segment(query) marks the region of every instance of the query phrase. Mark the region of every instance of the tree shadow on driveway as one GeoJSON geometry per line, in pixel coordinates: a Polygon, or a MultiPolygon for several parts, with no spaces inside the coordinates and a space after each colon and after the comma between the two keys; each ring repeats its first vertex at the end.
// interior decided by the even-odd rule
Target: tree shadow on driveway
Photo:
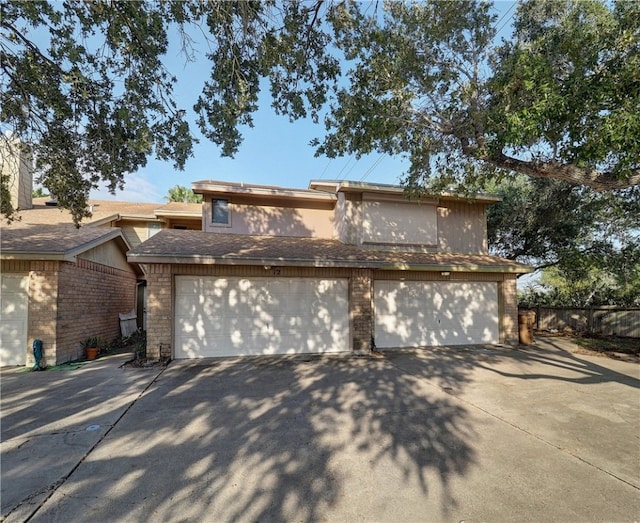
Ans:
{"type": "Polygon", "coordinates": [[[625,364],[625,368],[633,369],[636,373],[622,373],[613,368],[616,364],[615,360],[611,360],[602,365],[595,362],[593,357],[578,357],[568,350],[567,346],[560,341],[549,338],[540,338],[537,344],[530,346],[522,346],[517,350],[505,354],[505,359],[520,364],[522,372],[507,371],[484,365],[484,367],[505,377],[519,378],[525,380],[554,380],[583,385],[605,383],[617,383],[634,388],[640,388],[640,380],[632,374],[640,377],[640,367],[632,364],[625,364]],[[531,372],[531,367],[536,367],[535,371],[531,372]]]}
{"type": "Polygon", "coordinates": [[[457,389],[464,387],[474,363],[452,351],[435,361],[422,360],[407,372],[387,360],[348,357],[264,358],[173,363],[155,382],[35,516],[32,521],[122,521],[129,520],[180,521],[316,521],[326,519],[370,519],[372,513],[389,520],[394,513],[416,519],[445,519],[458,502],[449,484],[452,478],[465,475],[476,461],[473,443],[478,437],[465,406],[439,388],[428,384],[424,378],[435,378],[457,389]],[[416,499],[437,500],[441,513],[429,515],[416,499]]]}

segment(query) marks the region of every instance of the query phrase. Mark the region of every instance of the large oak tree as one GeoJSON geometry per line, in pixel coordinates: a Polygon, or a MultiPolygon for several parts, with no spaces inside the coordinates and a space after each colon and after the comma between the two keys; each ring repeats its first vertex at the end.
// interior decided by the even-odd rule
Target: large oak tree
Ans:
{"type": "Polygon", "coordinates": [[[522,1],[516,11],[512,38],[495,42],[497,22],[489,4],[461,0],[442,2],[389,2],[383,14],[364,14],[354,6],[343,6],[342,23],[337,27],[340,44],[353,64],[347,85],[341,89],[326,121],[328,133],[319,150],[332,156],[347,153],[360,154],[375,150],[408,155],[412,163],[407,181],[419,187],[439,181],[438,186],[474,190],[482,186],[488,177],[501,173],[519,172],[531,177],[559,179],[601,190],[619,189],[640,183],[640,48],[640,2],[619,1],[612,4],[593,0],[522,1]]]}
{"type": "Polygon", "coordinates": [[[518,172],[534,177],[559,179],[600,190],[625,188],[640,183],[640,57],[640,4],[634,1],[540,0],[521,2],[513,19],[514,33],[510,38],[496,43],[497,18],[488,3],[461,1],[389,2],[382,5],[347,1],[202,2],[197,0],[121,2],[3,2],[0,15],[1,119],[3,130],[30,147],[37,161],[39,180],[79,222],[87,213],[85,202],[90,189],[103,180],[114,190],[124,185],[126,173],[138,170],[152,156],[171,161],[180,169],[192,152],[193,136],[186,113],[193,110],[202,134],[220,146],[222,155],[234,155],[241,143],[240,127],[252,124],[252,115],[257,109],[261,82],[266,78],[275,111],[294,118],[324,118],[327,133],[316,142],[318,155],[365,154],[374,150],[408,156],[412,163],[405,182],[414,188],[476,190],[489,179],[518,172]],[[192,56],[194,44],[203,46],[211,73],[191,108],[179,107],[172,97],[176,79],[163,62],[171,38],[178,38],[186,59],[192,56]]]}

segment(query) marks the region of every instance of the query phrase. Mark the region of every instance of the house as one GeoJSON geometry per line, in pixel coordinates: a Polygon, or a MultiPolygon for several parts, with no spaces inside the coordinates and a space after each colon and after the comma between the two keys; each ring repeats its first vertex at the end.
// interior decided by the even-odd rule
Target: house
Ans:
{"type": "Polygon", "coordinates": [[[126,261],[126,253],[130,247],[119,228],[84,227],[77,229],[72,225],[19,225],[1,228],[1,276],[0,365],[34,365],[32,348],[35,338],[43,341],[44,364],[50,366],[83,357],[80,341],[90,336],[98,336],[110,341],[120,333],[119,314],[135,308],[137,278],[142,276],[141,268],[126,261]]]}
{"type": "Polygon", "coordinates": [[[202,205],[177,203],[157,204],[89,200],[89,206],[92,216],[84,220],[80,229],[74,226],[69,212],[60,208],[49,198],[32,198],[32,176],[28,157],[2,154],[2,175],[8,177],[14,207],[18,209],[15,220],[0,227],[0,281],[2,292],[0,296],[0,365],[34,365],[32,346],[35,339],[42,339],[44,359],[47,366],[55,365],[82,357],[81,341],[91,336],[98,336],[110,341],[120,334],[119,314],[137,309],[140,327],[143,323],[144,272],[139,265],[127,261],[126,252],[163,228],[180,229],[202,229],[202,205]]]}
{"type": "Polygon", "coordinates": [[[311,182],[307,190],[211,181],[193,182],[192,189],[204,197],[202,231],[177,231],[166,228],[128,252],[128,261],[145,267],[147,286],[147,354],[151,357],[191,358],[269,354],[358,352],[399,347],[509,343],[517,342],[516,276],[531,271],[527,266],[487,254],[486,207],[499,199],[481,194],[472,199],[448,193],[408,200],[401,186],[324,180],[311,182]]]}

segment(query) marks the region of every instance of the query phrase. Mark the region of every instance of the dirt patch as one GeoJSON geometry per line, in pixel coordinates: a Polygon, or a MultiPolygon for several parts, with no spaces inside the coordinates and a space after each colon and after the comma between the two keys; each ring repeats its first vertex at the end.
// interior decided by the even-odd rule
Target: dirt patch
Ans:
{"type": "Polygon", "coordinates": [[[162,367],[166,367],[170,362],[170,358],[165,358],[158,360],[149,360],[145,358],[134,358],[124,363],[121,367],[126,368],[138,368],[142,369],[162,367]]]}
{"type": "MultiPolygon", "coordinates": [[[[629,362],[640,363],[640,339],[612,336],[596,335],[582,336],[566,334],[555,335],[569,338],[576,344],[576,348],[573,352],[586,355],[605,357],[629,362]]],[[[550,335],[545,332],[545,336],[550,335]]]]}

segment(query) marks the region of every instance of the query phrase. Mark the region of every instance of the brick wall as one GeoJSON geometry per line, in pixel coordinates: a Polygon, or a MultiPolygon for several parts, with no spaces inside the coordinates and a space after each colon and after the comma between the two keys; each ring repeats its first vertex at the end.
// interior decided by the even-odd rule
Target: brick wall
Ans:
{"type": "Polygon", "coordinates": [[[374,324],[372,300],[372,271],[368,269],[354,269],[351,274],[350,285],[350,295],[349,299],[350,303],[350,315],[352,334],[352,350],[356,352],[369,352],[371,349],[371,341],[374,334],[374,324]]]}
{"type": "Polygon", "coordinates": [[[91,336],[97,336],[109,342],[120,336],[119,313],[131,311],[135,307],[136,285],[135,273],[122,270],[85,260],[79,259],[76,264],[65,262],[60,264],[58,281],[57,334],[56,361],[60,363],[84,357],[80,342],[91,336]]]}
{"type": "Polygon", "coordinates": [[[500,323],[501,328],[500,330],[501,342],[511,344],[518,343],[519,336],[518,331],[518,314],[516,276],[509,274],[505,274],[503,281],[498,283],[498,295],[500,303],[501,322],[500,323]]]}
{"type": "Polygon", "coordinates": [[[172,328],[173,324],[172,301],[172,265],[149,265],[147,277],[147,357],[156,360],[162,357],[172,357],[172,328]]]}
{"type": "MultiPolygon", "coordinates": [[[[32,347],[35,339],[40,339],[43,343],[43,359],[46,366],[52,366],[57,364],[56,324],[58,311],[57,297],[58,293],[58,278],[60,267],[60,262],[54,261],[30,261],[28,336],[28,347],[32,347]]],[[[34,362],[33,353],[28,351],[27,366],[32,366],[34,362]]]]}

